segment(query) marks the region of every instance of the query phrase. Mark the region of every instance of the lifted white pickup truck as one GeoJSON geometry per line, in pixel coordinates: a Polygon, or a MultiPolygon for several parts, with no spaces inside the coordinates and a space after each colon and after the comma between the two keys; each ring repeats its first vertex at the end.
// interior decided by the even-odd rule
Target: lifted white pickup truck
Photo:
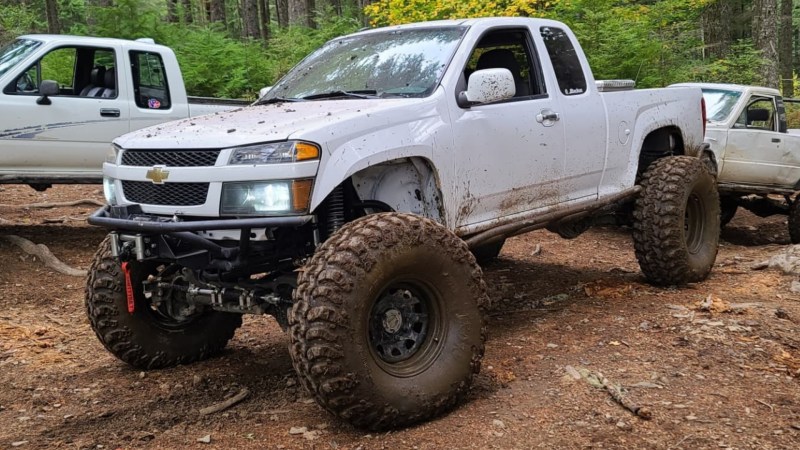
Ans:
{"type": "Polygon", "coordinates": [[[42,191],[54,183],[102,183],[102,166],[113,138],[128,132],[163,122],[227,110],[248,104],[244,101],[187,97],[178,63],[172,50],[146,39],[134,41],[64,35],[25,35],[0,49],[0,183],[23,183],[42,191]]]}
{"type": "Polygon", "coordinates": [[[703,100],[698,87],[633,91],[631,82],[596,83],[574,35],[563,23],[541,19],[494,18],[434,22],[370,30],[333,40],[304,60],[252,107],[193,120],[184,120],[128,134],[115,140],[116,155],[104,167],[108,206],[95,212],[89,222],[113,230],[97,251],[87,284],[87,312],[99,340],[117,357],[138,368],[157,368],[200,360],[220,351],[241,323],[240,313],[272,314],[290,333],[290,353],[302,383],[325,408],[360,427],[375,428],[402,426],[435,416],[462,400],[480,367],[486,331],[483,315],[489,296],[471,249],[482,260],[496,256],[507,237],[546,226],[566,237],[575,237],[590,225],[620,216],[633,223],[635,251],[646,278],[657,284],[679,284],[705,279],[715,261],[719,231],[719,202],[715,181],[703,161],[703,100]]]}
{"type": "MultiPolygon", "coordinates": [[[[688,83],[675,86],[701,87],[708,109],[708,123],[706,139],[715,155],[722,209],[722,224],[729,222],[734,216],[738,207],[743,207],[760,216],[764,217],[775,214],[788,214],[790,236],[793,243],[800,243],[800,203],[792,198],[800,188],[800,130],[788,130],[784,100],[777,90],[763,87],[725,84],[688,83]]],[[[786,98],[785,102],[798,102],[786,98]]]]}

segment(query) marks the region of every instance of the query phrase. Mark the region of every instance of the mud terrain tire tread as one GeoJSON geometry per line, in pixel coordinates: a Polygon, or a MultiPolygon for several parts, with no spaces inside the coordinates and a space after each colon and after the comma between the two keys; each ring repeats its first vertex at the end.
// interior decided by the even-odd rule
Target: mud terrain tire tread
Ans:
{"type": "MultiPolygon", "coordinates": [[[[142,294],[135,289],[137,302],[134,314],[128,314],[124,274],[118,260],[111,255],[110,238],[107,237],[99,246],[91,265],[85,291],[85,306],[91,327],[104,347],[118,358],[139,370],[157,369],[204,360],[220,352],[226,345],[242,322],[241,315],[211,311],[181,329],[165,330],[148,323],[149,312],[143,309],[148,307],[143,301],[142,294]]],[[[137,285],[135,269],[131,268],[132,284],[137,285]]]]}
{"type": "MultiPolygon", "coordinates": [[[[473,376],[479,372],[486,335],[485,309],[489,301],[481,270],[465,243],[438,223],[415,215],[400,213],[378,213],[361,218],[347,224],[322,245],[300,273],[290,316],[290,354],[302,384],[325,409],[358,427],[376,430],[406,426],[441,414],[461,401],[468,392],[473,376]],[[455,331],[466,322],[467,328],[459,328],[470,336],[457,341],[461,347],[449,353],[459,353],[459,358],[443,352],[421,377],[429,376],[442,369],[441,378],[456,378],[454,382],[435,387],[436,393],[424,399],[410,394],[395,404],[390,392],[395,386],[385,380],[393,378],[377,368],[374,355],[348,364],[347,355],[363,355],[370,344],[365,336],[360,347],[353,342],[363,326],[356,317],[370,309],[371,298],[358,298],[358,293],[381,281],[381,261],[387,260],[386,254],[403,254],[418,246],[432,248],[449,261],[444,277],[458,282],[469,295],[460,297],[451,311],[461,310],[468,319],[453,319],[453,311],[442,316],[455,331]],[[445,365],[458,365],[458,370],[442,371],[445,365]]],[[[395,382],[407,381],[395,378],[395,382]]]]}
{"type": "Polygon", "coordinates": [[[662,158],[652,163],[641,179],[642,192],[635,202],[633,232],[635,252],[643,273],[650,282],[657,285],[680,285],[705,279],[712,269],[718,248],[720,224],[720,204],[715,179],[699,159],[687,156],[671,156],[662,158]],[[703,222],[701,249],[692,255],[689,250],[684,227],[687,203],[693,193],[702,204],[703,222]]]}
{"type": "Polygon", "coordinates": [[[790,237],[791,244],[800,244],[800,196],[797,196],[791,203],[789,207],[788,222],[788,229],[790,237]]]}

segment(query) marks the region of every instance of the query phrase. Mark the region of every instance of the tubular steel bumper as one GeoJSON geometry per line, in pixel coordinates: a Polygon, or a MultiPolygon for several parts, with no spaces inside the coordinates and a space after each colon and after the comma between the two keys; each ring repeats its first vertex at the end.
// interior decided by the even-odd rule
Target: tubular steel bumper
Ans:
{"type": "Polygon", "coordinates": [[[138,205],[128,205],[126,206],[105,206],[95,211],[87,220],[90,224],[116,230],[123,230],[142,233],[170,233],[192,231],[242,229],[249,228],[298,227],[312,221],[313,215],[270,217],[238,218],[191,221],[181,222],[172,219],[144,214],[138,205]]]}

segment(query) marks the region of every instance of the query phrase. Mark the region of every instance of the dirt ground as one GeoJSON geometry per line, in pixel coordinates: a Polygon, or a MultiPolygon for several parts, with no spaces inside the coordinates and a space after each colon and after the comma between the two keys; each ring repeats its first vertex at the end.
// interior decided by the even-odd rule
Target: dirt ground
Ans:
{"type": "MultiPolygon", "coordinates": [[[[789,290],[797,277],[775,269],[753,270],[750,266],[786,249],[789,240],[784,217],[758,218],[741,211],[725,230],[716,266],[709,280],[680,289],[656,288],[645,284],[634,257],[628,230],[597,228],[569,242],[543,230],[510,240],[498,260],[484,268],[493,304],[484,366],[466,402],[442,418],[407,429],[379,434],[367,433],[343,424],[318,407],[299,386],[292,369],[285,335],[270,317],[248,317],[223,356],[197,364],[148,373],[133,370],[107,353],[90,330],[83,308],[84,277],[60,275],[5,240],[0,241],[0,448],[165,448],[273,449],[610,448],[696,449],[704,448],[771,449],[800,448],[800,295],[789,290]],[[651,412],[652,420],[641,419],[612,400],[608,392],[588,382],[597,373],[624,389],[628,401],[651,412]],[[226,411],[204,416],[199,411],[247,388],[250,397],[226,411]],[[710,309],[699,305],[711,296],[710,309]]],[[[13,234],[47,246],[59,259],[74,267],[86,269],[104,232],[84,223],[93,206],[41,209],[7,205],[103,197],[97,186],[65,186],[38,193],[25,186],[0,186],[0,236],[13,234]]]]}

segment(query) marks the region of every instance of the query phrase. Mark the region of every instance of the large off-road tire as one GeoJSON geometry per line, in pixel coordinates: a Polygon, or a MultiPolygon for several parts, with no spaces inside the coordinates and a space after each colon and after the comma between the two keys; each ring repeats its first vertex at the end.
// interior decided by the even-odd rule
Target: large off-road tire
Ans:
{"type": "Polygon", "coordinates": [[[789,206],[788,221],[788,227],[790,238],[792,244],[800,244],[800,196],[792,201],[789,206]]]}
{"type": "Polygon", "coordinates": [[[738,209],[738,202],[736,197],[728,195],[720,196],[720,226],[723,227],[729,223],[734,217],[738,209]]]}
{"type": "Polygon", "coordinates": [[[294,366],[304,386],[325,409],[359,427],[377,430],[404,426],[439,415],[462,400],[479,370],[483,354],[486,329],[484,311],[488,298],[481,270],[464,242],[436,222],[413,215],[398,213],[381,213],[367,216],[347,224],[324,243],[301,272],[290,317],[290,351],[294,366]]]}
{"type": "Polygon", "coordinates": [[[179,321],[166,316],[153,309],[144,297],[142,283],[148,275],[158,273],[159,264],[133,261],[128,264],[135,301],[134,314],[128,313],[125,279],[120,262],[111,255],[110,239],[106,238],[100,245],[89,270],[85,300],[90,325],[105,348],[121,360],[139,369],[156,369],[203,360],[220,352],[225,346],[241,323],[241,315],[211,311],[201,312],[187,320],[179,321]]]}
{"type": "Polygon", "coordinates": [[[504,239],[485,244],[471,250],[475,258],[479,265],[487,264],[498,257],[506,240],[504,239]]]}
{"type": "Polygon", "coordinates": [[[685,156],[672,156],[662,158],[651,164],[641,179],[642,193],[635,203],[633,236],[636,255],[643,273],[654,285],[679,285],[703,280],[708,276],[715,262],[718,247],[720,228],[720,203],[715,180],[701,161],[697,158],[685,156]]]}

